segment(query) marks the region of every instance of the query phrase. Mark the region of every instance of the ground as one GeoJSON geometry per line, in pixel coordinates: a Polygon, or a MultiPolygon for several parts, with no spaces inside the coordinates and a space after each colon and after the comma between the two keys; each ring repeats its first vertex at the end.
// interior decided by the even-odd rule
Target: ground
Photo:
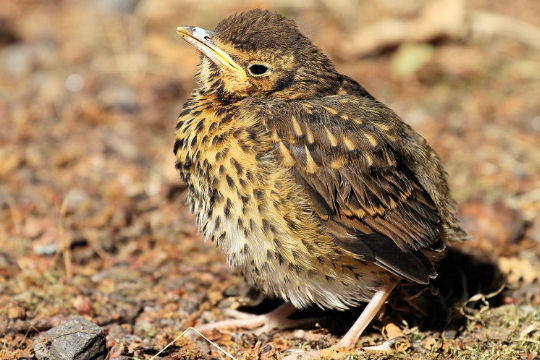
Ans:
{"type": "MultiPolygon", "coordinates": [[[[540,109],[539,1],[527,0],[508,2],[442,0],[389,2],[305,1],[229,1],[220,3],[164,0],[65,1],[7,0],[0,9],[0,359],[32,358],[32,340],[41,332],[79,314],[106,330],[110,358],[149,359],[190,326],[222,318],[222,309],[251,305],[253,313],[270,309],[280,303],[262,298],[225,264],[224,258],[211,244],[203,242],[184,203],[186,194],[174,167],[173,148],[175,119],[194,84],[198,53],[174,34],[177,25],[194,25],[212,29],[221,18],[243,9],[259,7],[275,9],[297,20],[299,27],[333,58],[339,71],[356,79],[428,139],[443,159],[462,222],[472,238],[455,246],[439,269],[440,277],[427,288],[403,284],[395,291],[384,311],[361,338],[357,350],[336,356],[356,359],[536,359],[540,353],[540,109]],[[385,352],[360,350],[360,346],[380,345],[397,336],[401,337],[385,352]]],[[[298,316],[321,316],[316,326],[258,335],[243,330],[210,334],[209,338],[238,359],[273,359],[291,348],[324,348],[336,342],[359,311],[323,312],[311,308],[298,316]]],[[[156,357],[178,359],[225,358],[219,350],[190,331],[156,357]]]]}

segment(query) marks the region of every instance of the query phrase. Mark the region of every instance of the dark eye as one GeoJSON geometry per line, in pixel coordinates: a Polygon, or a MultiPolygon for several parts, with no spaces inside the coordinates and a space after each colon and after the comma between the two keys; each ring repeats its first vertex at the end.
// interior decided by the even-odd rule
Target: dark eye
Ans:
{"type": "Polygon", "coordinates": [[[266,65],[262,64],[252,64],[247,67],[252,76],[261,76],[267,73],[269,69],[266,65]]]}

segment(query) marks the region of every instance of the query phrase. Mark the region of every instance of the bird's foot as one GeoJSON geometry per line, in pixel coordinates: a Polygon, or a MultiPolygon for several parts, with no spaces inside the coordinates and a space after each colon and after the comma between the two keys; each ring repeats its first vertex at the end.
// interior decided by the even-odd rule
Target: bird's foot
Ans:
{"type": "Polygon", "coordinates": [[[354,348],[361,334],[382,307],[393,289],[398,283],[394,281],[383,285],[379,288],[375,294],[354,324],[338,343],[328,348],[320,350],[310,350],[306,351],[297,349],[289,350],[289,354],[283,360],[310,359],[314,359],[327,358],[331,359],[344,357],[350,354],[350,350],[354,348]]]}
{"type": "Polygon", "coordinates": [[[225,315],[234,319],[230,319],[207,324],[196,327],[196,329],[202,332],[207,332],[213,330],[221,330],[233,328],[238,328],[255,329],[255,333],[261,333],[268,332],[274,329],[284,329],[302,326],[313,323],[315,319],[289,319],[289,317],[296,309],[289,303],[285,303],[269,313],[258,315],[246,313],[235,310],[229,309],[225,311],[225,315]]]}
{"type": "MultiPolygon", "coordinates": [[[[299,360],[322,359],[341,359],[351,355],[355,351],[354,347],[341,347],[339,343],[328,348],[316,350],[289,349],[286,356],[281,359],[286,360],[299,360]]],[[[388,353],[393,351],[393,346],[399,341],[405,339],[402,337],[398,337],[389,339],[382,343],[383,344],[362,347],[362,350],[367,351],[383,353],[388,353]]]]}

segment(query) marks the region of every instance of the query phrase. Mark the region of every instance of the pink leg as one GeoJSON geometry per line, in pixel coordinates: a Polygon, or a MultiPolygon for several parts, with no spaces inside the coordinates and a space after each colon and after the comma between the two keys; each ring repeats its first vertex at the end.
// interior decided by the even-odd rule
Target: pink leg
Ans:
{"type": "Polygon", "coordinates": [[[335,345],[327,349],[306,351],[302,350],[289,350],[290,354],[284,357],[283,360],[302,360],[326,358],[330,358],[334,357],[338,350],[342,348],[349,348],[354,347],[362,333],[379,311],[395,286],[397,285],[398,281],[393,281],[384,285],[377,291],[359,317],[353,325],[340,341],[335,345]]]}
{"type": "Polygon", "coordinates": [[[234,310],[227,310],[225,314],[236,319],[225,320],[218,322],[206,324],[196,327],[196,329],[202,332],[213,330],[220,330],[234,328],[238,328],[257,329],[257,332],[267,332],[276,329],[283,329],[306,325],[313,322],[313,319],[301,319],[295,320],[287,318],[296,310],[290,303],[285,303],[267,314],[257,315],[245,313],[234,310]]]}
{"type": "Polygon", "coordinates": [[[369,302],[354,324],[338,343],[337,343],[334,348],[354,347],[359,338],[365,329],[381,309],[389,295],[397,284],[397,282],[392,282],[382,286],[375,294],[369,302]]]}

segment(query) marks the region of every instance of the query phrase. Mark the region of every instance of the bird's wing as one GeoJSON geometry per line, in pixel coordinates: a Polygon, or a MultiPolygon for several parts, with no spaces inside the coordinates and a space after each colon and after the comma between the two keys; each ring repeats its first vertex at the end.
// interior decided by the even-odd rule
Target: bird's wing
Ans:
{"type": "Polygon", "coordinates": [[[261,117],[263,123],[273,140],[282,165],[288,167],[304,190],[316,214],[321,218],[324,225],[334,236],[338,245],[365,260],[374,262],[395,274],[420,283],[426,283],[436,274],[431,263],[422,253],[423,249],[435,249],[442,245],[438,231],[440,219],[435,206],[429,196],[395,150],[395,143],[401,135],[400,121],[393,112],[373,99],[344,95],[335,95],[318,100],[283,102],[268,102],[261,117]]]}

